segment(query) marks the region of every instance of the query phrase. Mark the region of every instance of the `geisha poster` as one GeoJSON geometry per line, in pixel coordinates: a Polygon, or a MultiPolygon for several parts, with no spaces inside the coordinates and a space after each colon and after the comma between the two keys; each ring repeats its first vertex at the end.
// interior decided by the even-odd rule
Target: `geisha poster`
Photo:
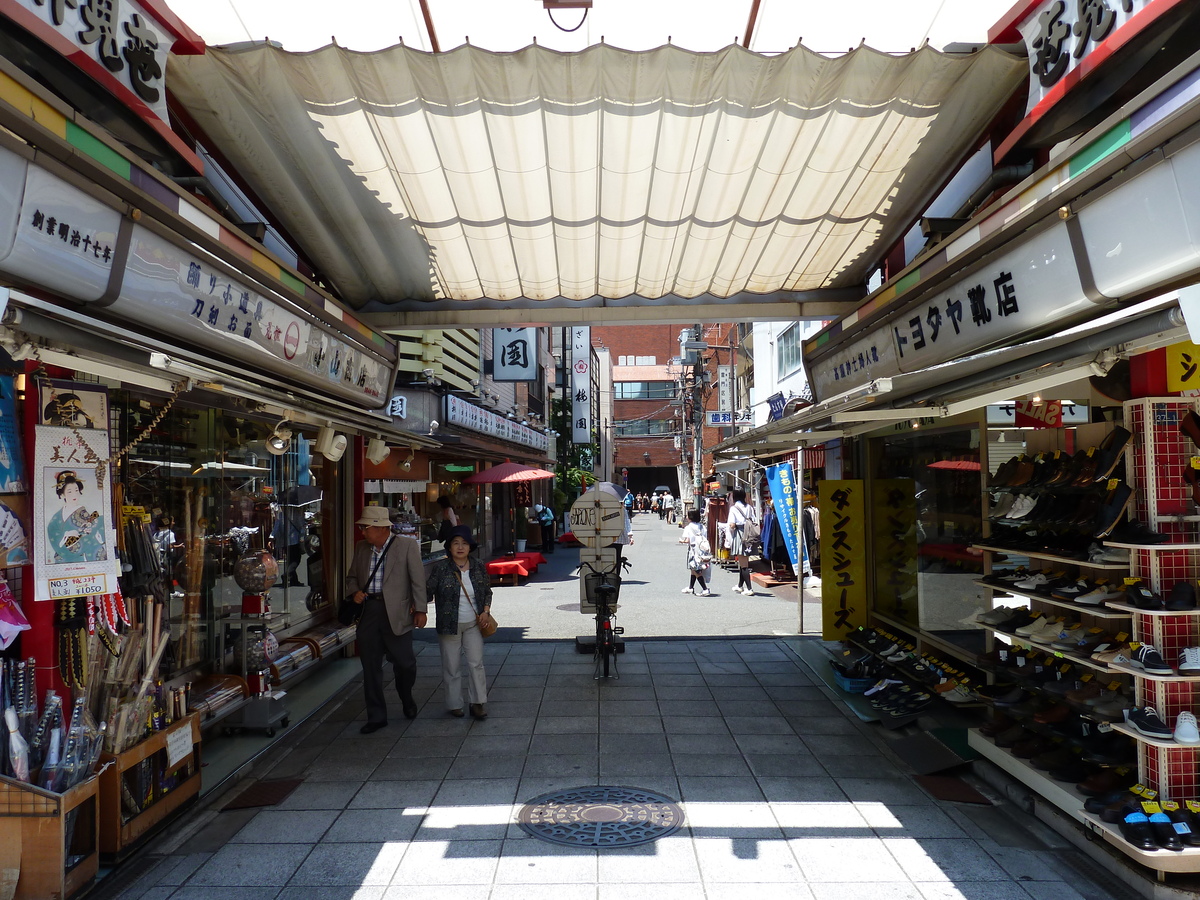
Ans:
{"type": "Polygon", "coordinates": [[[118,573],[107,474],[102,484],[97,477],[97,461],[109,456],[108,431],[101,429],[75,430],[67,427],[39,426],[36,430],[35,464],[33,468],[34,548],[36,601],[78,596],[95,596],[116,592],[118,573]]]}

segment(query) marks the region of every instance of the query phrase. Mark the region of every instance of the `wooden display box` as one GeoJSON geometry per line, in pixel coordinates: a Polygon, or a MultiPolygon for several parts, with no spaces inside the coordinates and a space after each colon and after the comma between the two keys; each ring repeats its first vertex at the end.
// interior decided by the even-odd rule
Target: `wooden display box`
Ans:
{"type": "Polygon", "coordinates": [[[139,842],[186,804],[198,796],[200,787],[200,718],[198,714],[190,714],[119,755],[102,755],[99,794],[100,827],[99,848],[107,860],[119,860],[129,853],[139,842]],[[169,745],[177,754],[173,760],[168,755],[169,745]]]}
{"type": "Polygon", "coordinates": [[[0,871],[19,870],[13,900],[58,900],[70,897],[91,885],[98,871],[98,816],[97,812],[98,778],[94,776],[61,795],[9,778],[0,777],[0,871]],[[66,832],[70,824],[73,819],[72,839],[68,849],[66,832]],[[83,857],[68,870],[67,859],[74,856],[83,857]]]}

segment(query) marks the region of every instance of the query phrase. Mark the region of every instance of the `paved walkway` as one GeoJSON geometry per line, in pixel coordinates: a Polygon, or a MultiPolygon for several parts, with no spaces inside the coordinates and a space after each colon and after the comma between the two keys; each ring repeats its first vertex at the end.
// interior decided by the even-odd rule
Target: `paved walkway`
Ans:
{"type": "Polygon", "coordinates": [[[737,640],[634,641],[621,661],[621,680],[595,681],[591,659],[577,655],[570,641],[488,643],[489,719],[451,719],[443,713],[436,645],[419,643],[418,718],[408,723],[395,704],[388,728],[364,737],[362,697],[354,683],[319,716],[293,729],[255,778],[303,778],[303,783],[278,807],[218,812],[221,799],[190,814],[98,892],[103,899],[143,900],[532,900],[568,897],[586,900],[800,898],[912,900],[1109,900],[1113,895],[1079,873],[1082,859],[1030,819],[1011,819],[1008,808],[938,802],[920,790],[872,729],[850,715],[795,652],[802,637],[737,640]],[[653,843],[621,850],[571,849],[530,837],[514,823],[520,804],[549,790],[607,783],[649,789],[681,801],[687,821],[681,832],[653,843]]]}

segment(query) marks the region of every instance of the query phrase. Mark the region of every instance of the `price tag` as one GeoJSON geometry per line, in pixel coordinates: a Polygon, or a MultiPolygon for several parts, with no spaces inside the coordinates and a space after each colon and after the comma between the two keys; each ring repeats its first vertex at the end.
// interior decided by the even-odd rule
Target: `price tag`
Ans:
{"type": "Polygon", "coordinates": [[[1115,640],[1118,644],[1123,643],[1128,640],[1129,636],[1126,632],[1121,632],[1116,635],[1115,640]]]}
{"type": "Polygon", "coordinates": [[[1141,804],[1143,810],[1147,815],[1151,815],[1161,813],[1162,809],[1159,803],[1154,801],[1143,801],[1141,804]]]}
{"type": "Polygon", "coordinates": [[[1062,456],[1062,450],[1055,450],[1054,453],[1053,458],[1055,461],[1059,460],[1062,456]]]}
{"type": "Polygon", "coordinates": [[[1017,658],[1017,664],[1018,668],[1023,668],[1026,664],[1027,658],[1023,656],[1017,658]]]}
{"type": "Polygon", "coordinates": [[[1095,453],[1097,448],[1093,446],[1088,448],[1086,452],[1087,459],[1093,457],[1095,453]]]}
{"type": "Polygon", "coordinates": [[[1200,813],[1200,801],[1192,800],[1185,801],[1187,809],[1193,813],[1200,813]]]}
{"type": "Polygon", "coordinates": [[[1141,579],[1137,577],[1124,577],[1123,582],[1124,586],[1127,587],[1140,583],[1141,579]]]}
{"type": "Polygon", "coordinates": [[[1119,690],[1121,686],[1120,682],[1114,680],[1107,685],[1106,689],[1110,691],[1115,692],[1119,690]]]}
{"type": "Polygon", "coordinates": [[[1101,722],[1096,725],[1096,731],[1099,733],[1108,733],[1113,731],[1111,723],[1105,722],[1101,722]]]}
{"type": "Polygon", "coordinates": [[[1169,812],[1178,811],[1180,807],[1178,803],[1174,801],[1163,801],[1161,805],[1164,811],[1169,812]]]}
{"type": "Polygon", "coordinates": [[[1116,489],[1120,483],[1119,479],[1115,478],[1110,478],[1108,481],[1106,491],[1112,491],[1116,489]]]}
{"type": "MultiPolygon", "coordinates": [[[[1072,667],[1070,663],[1066,663],[1059,667],[1060,675],[1065,675],[1070,672],[1072,667]]],[[[1090,677],[1089,675],[1084,677],[1090,677]]]]}
{"type": "Polygon", "coordinates": [[[1080,676],[1078,680],[1085,684],[1093,679],[1093,675],[1089,673],[1080,676]]]}
{"type": "Polygon", "coordinates": [[[1200,456],[1192,456],[1189,461],[1190,466],[1194,469],[1200,469],[1200,456]]]}
{"type": "Polygon", "coordinates": [[[1138,796],[1145,797],[1149,789],[1144,785],[1139,783],[1128,789],[1130,792],[1138,796]]]}
{"type": "Polygon", "coordinates": [[[192,739],[192,730],[189,722],[186,726],[181,726],[167,736],[166,744],[168,767],[172,767],[183,760],[192,753],[193,746],[192,739]]]}

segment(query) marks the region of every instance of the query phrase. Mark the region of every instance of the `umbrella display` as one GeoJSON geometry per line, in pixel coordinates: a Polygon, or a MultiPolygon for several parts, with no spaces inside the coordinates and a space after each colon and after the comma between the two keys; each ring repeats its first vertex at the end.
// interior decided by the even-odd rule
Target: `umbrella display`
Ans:
{"type": "Polygon", "coordinates": [[[552,478],[554,473],[546,470],[506,461],[506,462],[466,477],[461,483],[465,484],[508,484],[552,478]]]}
{"type": "Polygon", "coordinates": [[[660,485],[654,488],[653,493],[671,493],[671,488],[665,485],[660,485]]]}
{"type": "Polygon", "coordinates": [[[620,485],[610,482],[596,482],[588,486],[588,491],[595,490],[599,490],[612,495],[619,499],[623,500],[624,496],[628,493],[628,489],[620,485]]]}

